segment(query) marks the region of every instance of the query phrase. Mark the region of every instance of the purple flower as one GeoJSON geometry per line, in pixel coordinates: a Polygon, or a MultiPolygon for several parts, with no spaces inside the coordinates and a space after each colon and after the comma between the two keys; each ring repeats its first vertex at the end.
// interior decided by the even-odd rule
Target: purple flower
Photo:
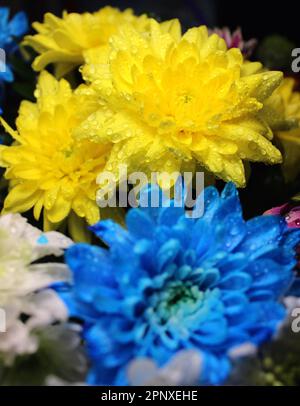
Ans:
{"type": "Polygon", "coordinates": [[[248,41],[244,41],[241,29],[239,27],[233,32],[232,33],[228,27],[223,27],[222,29],[218,28],[211,30],[211,33],[215,33],[225,40],[228,49],[235,48],[239,48],[243,54],[245,58],[249,58],[253,52],[257,44],[257,40],[256,39],[252,39],[248,41]]]}

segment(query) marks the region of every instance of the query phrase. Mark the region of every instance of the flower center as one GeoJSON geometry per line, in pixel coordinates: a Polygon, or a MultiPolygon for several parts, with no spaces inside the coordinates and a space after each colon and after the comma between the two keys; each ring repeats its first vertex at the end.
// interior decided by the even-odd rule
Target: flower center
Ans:
{"type": "Polygon", "coordinates": [[[73,151],[73,148],[70,147],[65,149],[61,152],[65,155],[66,159],[67,158],[71,157],[73,153],[74,149],[73,151]]]}
{"type": "Polygon", "coordinates": [[[181,94],[179,98],[180,98],[180,100],[183,104],[187,104],[193,100],[193,96],[191,94],[185,93],[186,94],[181,94]]]}
{"type": "Polygon", "coordinates": [[[172,317],[179,314],[183,315],[192,312],[203,299],[205,293],[199,290],[198,286],[194,286],[189,282],[181,283],[183,282],[170,282],[165,288],[162,292],[154,293],[151,299],[155,314],[162,324],[166,323],[172,317]]]}

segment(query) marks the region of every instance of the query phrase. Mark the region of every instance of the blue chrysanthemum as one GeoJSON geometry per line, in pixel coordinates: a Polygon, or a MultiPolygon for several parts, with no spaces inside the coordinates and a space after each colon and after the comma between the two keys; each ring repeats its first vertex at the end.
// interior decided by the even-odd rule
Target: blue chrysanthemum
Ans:
{"type": "MultiPolygon", "coordinates": [[[[88,382],[94,384],[126,384],[126,367],[132,359],[142,356],[150,357],[159,365],[164,365],[180,349],[195,349],[201,352],[204,359],[204,366],[200,380],[204,383],[217,384],[222,382],[230,371],[229,350],[244,343],[258,344],[270,338],[285,315],[284,307],[279,301],[293,280],[292,270],[295,264],[294,246],[300,239],[299,231],[288,229],[283,219],[273,216],[261,216],[245,222],[243,218],[237,192],[233,184],[228,184],[221,195],[212,187],[205,189],[205,211],[203,217],[196,219],[186,217],[183,208],[173,207],[131,209],[127,215],[125,229],[109,220],[100,222],[93,227],[94,232],[108,245],[109,249],[83,244],[74,245],[67,252],[66,259],[73,273],[74,281],[72,286],[61,293],[69,308],[70,314],[81,318],[85,323],[85,338],[92,364],[88,382]]],[[[141,193],[149,193],[150,188],[141,193]]]]}
{"type": "MultiPolygon", "coordinates": [[[[28,31],[28,21],[25,13],[21,12],[17,13],[10,21],[9,18],[10,10],[6,7],[0,7],[0,48],[2,52],[0,63],[0,87],[5,82],[13,82],[14,76],[12,70],[10,66],[7,62],[7,56],[16,50],[17,46],[16,39],[20,37],[28,31]],[[3,52],[4,52],[6,56],[5,60],[4,58],[3,52]]],[[[4,91],[0,88],[1,93],[4,91]]]]}

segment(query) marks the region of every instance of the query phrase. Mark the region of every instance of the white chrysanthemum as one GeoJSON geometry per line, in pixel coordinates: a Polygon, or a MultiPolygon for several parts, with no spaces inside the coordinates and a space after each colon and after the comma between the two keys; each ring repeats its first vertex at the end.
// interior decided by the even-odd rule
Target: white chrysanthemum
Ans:
{"type": "Polygon", "coordinates": [[[11,364],[17,355],[34,353],[38,348],[39,344],[35,331],[54,322],[67,320],[67,312],[65,306],[53,290],[44,290],[50,285],[56,282],[69,280],[69,272],[67,266],[61,263],[41,263],[37,261],[48,255],[59,256],[63,254],[63,250],[72,244],[72,240],[57,232],[44,233],[32,226],[19,214],[10,214],[0,217],[0,308],[5,312],[5,332],[0,332],[0,358],[6,364],[11,364]]]}
{"type": "Polygon", "coordinates": [[[62,322],[67,320],[68,316],[67,311],[63,303],[55,292],[51,290],[42,290],[42,291],[28,295],[22,298],[18,298],[12,303],[5,307],[6,319],[6,332],[0,333],[0,357],[5,365],[12,365],[16,356],[35,353],[39,347],[39,331],[55,322],[62,322]],[[20,314],[26,316],[23,321],[20,317],[20,314]]]}
{"type": "Polygon", "coordinates": [[[57,263],[46,263],[40,264],[36,262],[47,255],[53,255],[58,256],[62,255],[64,249],[71,245],[72,241],[63,235],[57,232],[50,232],[44,233],[27,223],[27,220],[18,214],[10,214],[0,217],[0,308],[10,304],[16,299],[46,287],[54,282],[66,280],[68,277],[68,270],[66,265],[57,263]]]}
{"type": "Polygon", "coordinates": [[[14,306],[11,306],[8,312],[8,318],[7,333],[0,335],[0,385],[47,385],[49,377],[54,376],[65,381],[67,385],[84,381],[87,370],[87,360],[80,336],[81,327],[67,322],[68,316],[67,311],[63,303],[55,292],[50,289],[41,291],[32,295],[21,304],[21,301],[14,306]],[[23,322],[19,316],[21,312],[27,316],[23,322]]]}

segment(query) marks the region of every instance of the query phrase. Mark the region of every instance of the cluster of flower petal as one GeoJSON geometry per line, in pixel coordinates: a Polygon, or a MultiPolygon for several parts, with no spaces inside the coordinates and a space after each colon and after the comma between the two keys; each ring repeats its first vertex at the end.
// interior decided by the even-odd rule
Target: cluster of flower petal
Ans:
{"type": "Polygon", "coordinates": [[[45,230],[57,228],[67,221],[71,233],[76,239],[80,239],[87,222],[93,224],[100,219],[100,212],[95,200],[97,187],[96,182],[97,175],[104,167],[110,148],[109,143],[103,144],[87,140],[78,141],[73,139],[72,132],[75,127],[95,109],[95,99],[92,92],[88,89],[78,88],[75,92],[71,89],[70,84],[64,79],[58,81],[44,70],[40,75],[35,95],[37,100],[35,104],[26,100],[22,102],[16,122],[17,131],[12,130],[5,122],[1,120],[5,128],[11,135],[15,141],[11,146],[1,146],[0,154],[1,158],[1,165],[7,168],[5,174],[10,183],[10,189],[4,203],[4,212],[25,212],[33,208],[34,217],[38,220],[43,210],[44,226],[45,230]]]}
{"type": "MultiPolygon", "coordinates": [[[[200,352],[202,362],[199,382],[216,384],[224,381],[230,370],[229,352],[244,344],[258,345],[270,338],[285,315],[285,308],[279,301],[293,280],[292,270],[296,263],[294,247],[300,240],[300,231],[289,229],[283,218],[276,216],[261,216],[248,221],[243,219],[237,191],[233,184],[229,183],[221,194],[213,187],[204,190],[205,210],[201,218],[189,218],[182,207],[176,207],[173,201],[155,208],[147,206],[129,210],[126,220],[127,230],[109,220],[103,221],[92,227],[95,233],[109,246],[109,250],[86,244],[76,244],[69,248],[66,254],[66,261],[72,271],[73,283],[60,290],[60,294],[69,309],[69,313],[85,321],[84,337],[92,364],[88,379],[91,384],[123,384],[128,382],[127,365],[133,360],[148,356],[159,367],[166,365],[179,350],[190,349],[200,352]]],[[[155,186],[141,190],[141,201],[150,203],[152,194],[160,191],[155,186]]]]}
{"type": "Polygon", "coordinates": [[[17,355],[34,353],[38,347],[38,341],[33,331],[38,327],[47,326],[53,322],[67,320],[67,312],[65,306],[54,291],[44,291],[48,286],[58,282],[69,280],[69,271],[65,264],[52,262],[46,263],[39,263],[42,258],[50,255],[61,256],[64,250],[72,244],[71,240],[63,235],[54,231],[45,233],[32,226],[18,214],[10,214],[0,217],[0,238],[1,242],[0,257],[0,302],[1,314],[0,355],[1,361],[7,364],[11,364],[17,355]]]}
{"type": "Polygon", "coordinates": [[[139,17],[134,15],[131,9],[128,9],[123,12],[117,9],[107,6],[94,13],[85,13],[81,14],[64,12],[62,18],[60,18],[50,13],[45,14],[43,23],[37,22],[33,23],[33,27],[38,33],[34,35],[29,35],[25,37],[24,44],[33,48],[39,55],[35,60],[33,64],[33,68],[38,71],[44,69],[48,64],[53,63],[56,65],[56,72],[58,76],[62,76],[75,67],[84,63],[84,55],[86,51],[95,49],[101,52],[103,48],[107,47],[109,39],[122,26],[126,24],[132,24],[138,29],[142,31],[146,29],[148,24],[148,19],[145,14],[139,17]]]}
{"type": "Polygon", "coordinates": [[[129,170],[141,170],[179,172],[185,166],[192,167],[197,162],[224,181],[232,181],[239,186],[245,186],[244,160],[259,161],[272,164],[281,162],[281,153],[271,144],[273,134],[268,122],[269,118],[264,115],[264,104],[281,82],[282,76],[280,72],[261,71],[261,64],[245,62],[241,52],[238,48],[227,49],[225,41],[216,34],[208,35],[207,27],[192,28],[182,35],[179,21],[173,20],[161,25],[154,20],[149,20],[149,31],[141,33],[131,25],[124,26],[110,39],[108,52],[91,52],[86,59],[86,63],[82,70],[83,77],[99,95],[99,108],[73,132],[77,139],[88,139],[98,142],[113,142],[113,148],[106,166],[108,171],[115,171],[120,163],[128,165],[129,170]]]}
{"type": "Polygon", "coordinates": [[[295,80],[292,78],[285,78],[280,86],[273,94],[269,100],[270,106],[268,107],[270,110],[268,115],[279,118],[279,122],[275,123],[275,127],[278,127],[275,135],[283,150],[283,163],[282,167],[285,178],[288,182],[292,181],[299,175],[300,143],[300,92],[294,90],[296,86],[295,80]]]}
{"type": "Polygon", "coordinates": [[[0,83],[3,81],[8,82],[12,82],[14,78],[13,72],[10,65],[6,59],[17,48],[16,39],[20,37],[26,33],[28,29],[28,23],[26,15],[24,12],[18,12],[9,22],[9,16],[10,12],[9,8],[5,7],[0,7],[0,47],[1,51],[0,66],[0,83]]]}

